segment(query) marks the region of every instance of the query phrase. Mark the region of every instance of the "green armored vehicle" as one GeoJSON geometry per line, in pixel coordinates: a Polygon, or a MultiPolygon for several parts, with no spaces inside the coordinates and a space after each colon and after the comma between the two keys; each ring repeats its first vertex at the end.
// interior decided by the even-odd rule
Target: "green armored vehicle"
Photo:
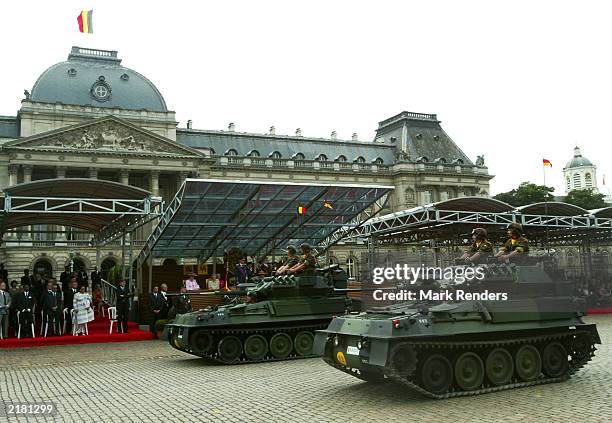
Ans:
{"type": "Polygon", "coordinates": [[[254,288],[245,293],[249,302],[207,308],[177,316],[173,323],[169,325],[169,342],[173,347],[185,352],[223,363],[245,363],[311,357],[313,353],[314,330],[326,328],[333,317],[355,306],[346,295],[347,275],[335,265],[324,269],[319,269],[312,275],[281,276],[265,278],[254,288]]]}
{"type": "Polygon", "coordinates": [[[550,274],[540,266],[488,265],[481,265],[485,279],[449,286],[413,287],[414,300],[397,303],[335,318],[326,330],[318,331],[315,340],[315,353],[322,356],[327,363],[341,371],[367,381],[391,381],[433,398],[444,398],[482,393],[566,380],[588,362],[594,354],[596,344],[601,342],[594,324],[585,324],[581,318],[587,313],[584,302],[570,296],[571,283],[554,282],[550,274]],[[430,300],[432,292],[445,295],[446,302],[430,300]]]}

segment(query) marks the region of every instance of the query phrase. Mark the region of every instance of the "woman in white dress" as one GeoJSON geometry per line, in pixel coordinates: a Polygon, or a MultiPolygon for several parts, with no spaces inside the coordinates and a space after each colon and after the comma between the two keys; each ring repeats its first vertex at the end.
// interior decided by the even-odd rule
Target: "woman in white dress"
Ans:
{"type": "Polygon", "coordinates": [[[92,306],[92,299],[90,295],[86,293],[86,289],[85,286],[81,286],[79,292],[75,294],[73,301],[73,308],[75,315],[75,335],[84,335],[86,332],[86,324],[89,322],[94,320],[94,312],[92,306]]]}

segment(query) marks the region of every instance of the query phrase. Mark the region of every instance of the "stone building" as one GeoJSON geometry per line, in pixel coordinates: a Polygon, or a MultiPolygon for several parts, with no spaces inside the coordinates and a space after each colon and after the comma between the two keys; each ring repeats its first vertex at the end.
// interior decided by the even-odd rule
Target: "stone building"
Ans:
{"type": "MultiPolygon", "coordinates": [[[[204,130],[192,128],[191,121],[181,128],[154,84],[141,74],[124,66],[116,51],[110,51],[73,47],[66,61],[55,64],[43,72],[22,101],[16,116],[0,116],[0,189],[41,179],[60,178],[95,178],[133,185],[148,190],[168,203],[186,177],[226,179],[254,179],[391,185],[395,187],[385,213],[460,196],[488,196],[490,175],[481,156],[475,163],[469,159],[442,128],[435,114],[403,112],[380,122],[374,140],[361,140],[355,133],[350,140],[338,139],[334,131],[326,138],[303,137],[300,128],[291,136],[276,134],[273,126],[267,134],[241,133],[233,122],[224,130],[204,130]]],[[[71,252],[77,266],[91,269],[98,260],[104,269],[118,262],[120,247],[115,243],[104,248],[97,261],[95,249],[86,246],[90,236],[72,228],[57,227],[47,232],[39,232],[37,227],[25,227],[4,234],[0,258],[7,266],[11,279],[16,278],[27,268],[58,275],[69,261],[71,252]]],[[[342,244],[333,248],[332,259],[355,269],[362,245],[342,244]]],[[[152,227],[144,227],[131,237],[136,252],[152,227]]]]}

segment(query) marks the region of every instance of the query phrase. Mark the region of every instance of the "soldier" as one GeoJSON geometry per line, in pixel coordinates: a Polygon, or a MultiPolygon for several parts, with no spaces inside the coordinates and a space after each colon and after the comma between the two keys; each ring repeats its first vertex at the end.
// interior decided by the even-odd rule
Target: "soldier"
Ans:
{"type": "Polygon", "coordinates": [[[118,333],[128,333],[128,318],[130,302],[131,294],[129,290],[126,286],[126,282],[123,278],[119,280],[119,285],[116,289],[116,301],[117,313],[118,333]]]}
{"type": "Polygon", "coordinates": [[[186,295],[187,290],[186,287],[181,287],[180,291],[180,295],[176,297],[174,306],[177,314],[184,314],[188,313],[192,311],[191,301],[188,295],[186,295]]]}
{"type": "Polygon", "coordinates": [[[308,275],[309,274],[313,274],[317,264],[316,258],[312,255],[311,251],[312,249],[310,245],[305,243],[300,246],[303,256],[299,259],[299,263],[291,268],[286,272],[291,273],[296,273],[308,275]]]}
{"type": "Polygon", "coordinates": [[[15,302],[15,306],[17,310],[21,337],[33,337],[32,328],[32,311],[35,303],[33,295],[31,291],[29,282],[22,283],[23,291],[16,296],[15,302]]]}
{"type": "Polygon", "coordinates": [[[297,255],[297,249],[293,245],[289,245],[285,248],[287,248],[287,258],[283,266],[278,268],[276,274],[281,275],[287,273],[289,269],[290,269],[299,263],[299,258],[297,255]]]}
{"type": "Polygon", "coordinates": [[[487,239],[487,231],[483,228],[476,228],[471,232],[473,243],[468,251],[458,259],[460,260],[464,260],[469,263],[476,263],[481,261],[488,256],[492,255],[493,251],[493,246],[487,239]]]}
{"type": "Polygon", "coordinates": [[[496,255],[500,261],[508,262],[511,259],[516,259],[529,252],[529,242],[523,235],[523,229],[521,224],[517,223],[512,223],[507,226],[507,231],[510,238],[505,243],[500,251],[496,255]]]}

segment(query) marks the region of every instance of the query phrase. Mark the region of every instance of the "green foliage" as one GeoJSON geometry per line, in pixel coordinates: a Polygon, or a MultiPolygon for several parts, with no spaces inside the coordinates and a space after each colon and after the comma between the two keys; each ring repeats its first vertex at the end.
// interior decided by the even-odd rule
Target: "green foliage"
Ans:
{"type": "Polygon", "coordinates": [[[602,194],[595,193],[588,189],[584,189],[580,190],[574,190],[570,191],[565,199],[565,202],[581,207],[588,210],[601,208],[606,206],[604,199],[604,195],[602,194]]]}
{"type": "Polygon", "coordinates": [[[164,326],[167,324],[169,324],[173,323],[173,319],[165,319],[161,320],[157,320],[156,323],[156,329],[158,332],[162,332],[164,330],[164,326]]]}
{"type": "Polygon", "coordinates": [[[501,193],[493,197],[496,199],[517,207],[529,204],[547,201],[553,201],[554,198],[552,194],[554,188],[542,185],[538,185],[528,182],[522,182],[519,187],[508,192],[501,193]]]}

